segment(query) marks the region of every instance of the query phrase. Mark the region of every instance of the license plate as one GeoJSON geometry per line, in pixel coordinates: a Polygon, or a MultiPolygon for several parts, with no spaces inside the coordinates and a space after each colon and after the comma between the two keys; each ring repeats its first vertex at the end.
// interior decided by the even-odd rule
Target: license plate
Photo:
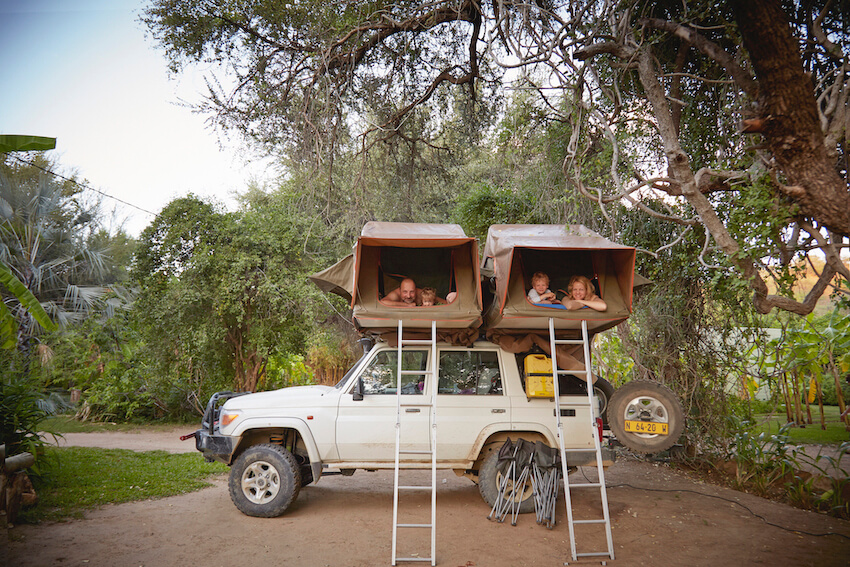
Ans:
{"type": "Polygon", "coordinates": [[[628,432],[650,434],[668,435],[668,424],[666,423],[635,421],[625,420],[625,430],[628,432]]]}

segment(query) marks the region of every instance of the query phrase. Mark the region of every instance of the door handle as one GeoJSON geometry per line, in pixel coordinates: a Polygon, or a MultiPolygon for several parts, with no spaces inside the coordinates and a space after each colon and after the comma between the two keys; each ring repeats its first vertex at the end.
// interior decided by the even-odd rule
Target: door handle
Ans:
{"type": "Polygon", "coordinates": [[[504,409],[498,408],[500,409],[493,409],[492,408],[491,413],[506,413],[506,410],[504,409]]]}
{"type": "Polygon", "coordinates": [[[417,408],[406,408],[405,412],[406,411],[408,413],[419,413],[421,409],[417,408]]]}

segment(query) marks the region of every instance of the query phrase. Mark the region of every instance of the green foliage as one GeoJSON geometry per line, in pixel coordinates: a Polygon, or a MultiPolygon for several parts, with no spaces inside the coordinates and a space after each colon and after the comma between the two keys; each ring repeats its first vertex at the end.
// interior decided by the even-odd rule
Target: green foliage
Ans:
{"type": "Polygon", "coordinates": [[[196,491],[210,485],[205,479],[211,475],[223,473],[228,469],[221,463],[206,463],[198,454],[170,454],[164,451],[135,452],[121,449],[101,449],[78,447],[46,448],[45,458],[50,464],[42,478],[35,479],[34,484],[39,496],[38,505],[22,510],[20,519],[29,523],[48,520],[58,520],[70,517],[82,517],[86,510],[109,504],[160,498],[196,491]]]}
{"type": "Polygon", "coordinates": [[[258,389],[263,390],[273,390],[293,386],[308,385],[313,383],[313,375],[309,368],[305,365],[303,356],[299,354],[288,354],[281,356],[270,356],[266,369],[266,375],[258,389]]]}
{"type": "Polygon", "coordinates": [[[330,263],[322,235],[287,195],[279,193],[273,196],[254,194],[239,213],[222,213],[210,204],[191,196],[172,201],[142,234],[133,275],[140,285],[134,312],[150,361],[150,370],[176,384],[179,379],[195,385],[197,391],[210,393],[211,387],[252,391],[258,388],[272,356],[285,360],[288,355],[302,352],[317,316],[323,314],[326,304],[319,301],[319,292],[305,277],[330,263]]]}
{"type": "Polygon", "coordinates": [[[634,361],[625,350],[622,339],[618,334],[608,333],[597,336],[594,353],[598,372],[616,388],[634,379],[634,361]]]}
{"type": "MultiPolygon", "coordinates": [[[[838,407],[838,397],[834,380],[826,379],[821,382],[821,387],[824,405],[838,407]]],[[[850,384],[845,380],[840,381],[843,398],[846,402],[850,401],[850,384]]]]}
{"type": "Polygon", "coordinates": [[[532,213],[534,200],[532,192],[520,193],[507,188],[497,189],[485,184],[481,184],[469,189],[460,199],[453,213],[454,217],[458,223],[462,225],[467,233],[483,240],[486,236],[489,227],[494,224],[521,223],[533,222],[534,218],[532,213]]]}
{"type": "MultiPolygon", "coordinates": [[[[46,330],[54,330],[55,326],[35,296],[20,281],[9,269],[6,265],[0,262],[0,288],[10,292],[19,303],[24,311],[46,330]]],[[[0,302],[0,348],[10,349],[16,346],[19,327],[17,322],[4,302],[0,302]]]]}
{"type": "Polygon", "coordinates": [[[793,423],[788,423],[783,409],[781,414],[772,413],[765,415],[754,414],[753,434],[763,433],[768,435],[782,434],[788,438],[789,442],[800,444],[827,445],[838,445],[850,439],[850,435],[843,423],[838,419],[839,409],[834,406],[824,406],[824,417],[826,424],[826,429],[822,429],[818,410],[816,406],[812,408],[813,423],[802,426],[797,426],[793,423]]]}
{"type": "Polygon", "coordinates": [[[794,447],[788,445],[788,437],[784,434],[786,427],[782,429],[775,435],[768,435],[763,432],[755,435],[749,431],[745,422],[742,427],[735,435],[732,443],[734,458],[737,465],[735,482],[738,489],[754,488],[757,494],[761,496],[769,496],[769,490],[795,472],[798,452],[794,447]]]}
{"type": "MultiPolygon", "coordinates": [[[[10,456],[24,452],[35,452],[37,448],[41,447],[45,444],[39,433],[38,426],[49,413],[43,402],[44,398],[35,382],[18,371],[12,370],[7,366],[0,380],[0,441],[6,445],[6,454],[10,456]]],[[[10,362],[8,351],[4,357],[6,363],[10,362]]]]}
{"type": "MultiPolygon", "coordinates": [[[[98,226],[100,217],[97,203],[93,204],[86,202],[76,185],[69,181],[62,181],[41,171],[57,165],[36,156],[31,163],[4,159],[0,164],[0,200],[5,204],[0,210],[0,260],[61,327],[72,324],[91,314],[110,309],[105,303],[106,285],[117,282],[110,237],[98,226]],[[94,239],[90,236],[100,229],[100,239],[94,239]]],[[[37,334],[34,315],[38,313],[31,300],[15,292],[7,301],[11,311],[21,326],[19,348],[29,348],[28,341],[37,334]]],[[[9,279],[4,277],[4,284],[8,287],[9,279]]],[[[39,314],[43,323],[47,318],[39,314]]]]}
{"type": "Polygon", "coordinates": [[[811,456],[801,447],[790,444],[791,424],[783,425],[775,435],[764,432],[755,433],[750,423],[742,422],[737,428],[731,448],[735,467],[734,482],[737,488],[753,492],[761,496],[771,496],[782,495],[793,504],[803,508],[820,510],[841,518],[850,518],[850,503],[845,496],[846,488],[850,482],[849,472],[841,468],[841,459],[850,449],[850,442],[845,441],[839,445],[835,455],[825,454],[821,451],[811,456]],[[810,474],[806,469],[814,471],[810,474]]]}

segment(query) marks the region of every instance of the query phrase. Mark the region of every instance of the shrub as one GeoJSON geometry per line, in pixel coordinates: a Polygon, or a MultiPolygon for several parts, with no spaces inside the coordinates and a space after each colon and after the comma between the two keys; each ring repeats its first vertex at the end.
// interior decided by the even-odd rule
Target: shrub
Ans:
{"type": "MultiPolygon", "coordinates": [[[[838,400],[836,392],[835,381],[831,375],[825,375],[821,383],[821,386],[823,394],[823,404],[838,406],[838,400]]],[[[850,402],[850,384],[847,383],[845,379],[841,381],[842,391],[845,402],[850,402]]]]}

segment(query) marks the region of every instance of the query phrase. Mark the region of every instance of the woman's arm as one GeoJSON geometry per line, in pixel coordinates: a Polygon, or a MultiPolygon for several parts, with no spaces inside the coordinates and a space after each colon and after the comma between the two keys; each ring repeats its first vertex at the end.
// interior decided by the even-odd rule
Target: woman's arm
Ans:
{"type": "Polygon", "coordinates": [[[569,310],[578,310],[587,307],[599,311],[607,311],[607,303],[597,296],[594,296],[585,300],[578,300],[567,297],[563,299],[561,303],[569,310]]]}

